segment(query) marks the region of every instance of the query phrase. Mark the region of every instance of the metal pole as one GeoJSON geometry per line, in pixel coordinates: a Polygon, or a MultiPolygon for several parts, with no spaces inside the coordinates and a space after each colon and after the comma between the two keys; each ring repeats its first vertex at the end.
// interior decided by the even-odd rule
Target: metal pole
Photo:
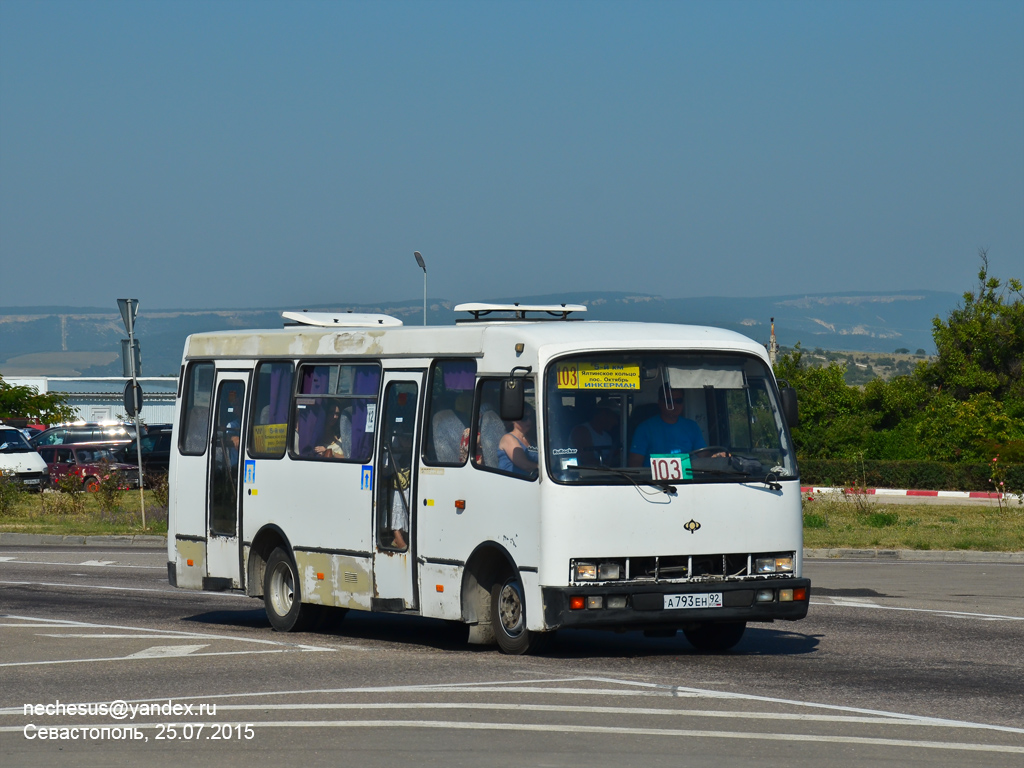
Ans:
{"type": "Polygon", "coordinates": [[[146,528],[143,474],[141,453],[140,416],[141,404],[139,400],[139,395],[135,360],[134,337],[134,325],[133,320],[128,326],[129,340],[129,354],[132,383],[132,395],[134,406],[134,414],[133,418],[136,430],[136,444],[138,467],[142,528],[146,528]]]}

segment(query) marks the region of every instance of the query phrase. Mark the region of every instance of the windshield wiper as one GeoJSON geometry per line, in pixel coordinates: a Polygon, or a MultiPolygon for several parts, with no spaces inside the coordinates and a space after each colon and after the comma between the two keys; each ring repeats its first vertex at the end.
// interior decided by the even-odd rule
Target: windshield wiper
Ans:
{"type": "Polygon", "coordinates": [[[607,473],[624,478],[628,480],[635,485],[645,485],[659,488],[669,494],[673,494],[677,492],[677,488],[666,480],[655,480],[649,477],[640,477],[639,473],[647,471],[642,468],[636,468],[631,470],[614,468],[603,466],[576,466],[572,469],[586,471],[607,473]]]}

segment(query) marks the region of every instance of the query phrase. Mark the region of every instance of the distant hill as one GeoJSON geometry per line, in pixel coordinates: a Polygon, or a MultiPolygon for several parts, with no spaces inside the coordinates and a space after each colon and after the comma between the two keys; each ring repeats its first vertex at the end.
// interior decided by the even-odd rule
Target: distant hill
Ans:
{"type": "MultiPolygon", "coordinates": [[[[586,292],[491,299],[485,301],[536,303],[576,303],[588,305],[587,318],[596,320],[683,323],[718,326],[740,332],[762,343],[768,342],[770,319],[774,316],[779,343],[789,347],[800,341],[805,348],[892,353],[896,348],[934,352],[930,326],[934,316],[946,317],[962,298],[956,293],[926,291],[860,292],[741,298],[714,297],[667,299],[652,295],[618,292],[586,292]]],[[[36,307],[0,308],[0,374],[7,376],[46,375],[121,375],[120,340],[125,334],[118,308],[36,307]]],[[[422,321],[422,302],[412,300],[387,303],[220,310],[141,310],[135,327],[142,346],[144,375],[177,375],[185,337],[196,332],[233,329],[282,327],[281,310],[294,309],[387,313],[415,326],[422,321]]],[[[457,318],[452,309],[458,302],[433,298],[428,304],[428,322],[432,325],[450,325],[457,318]]]]}

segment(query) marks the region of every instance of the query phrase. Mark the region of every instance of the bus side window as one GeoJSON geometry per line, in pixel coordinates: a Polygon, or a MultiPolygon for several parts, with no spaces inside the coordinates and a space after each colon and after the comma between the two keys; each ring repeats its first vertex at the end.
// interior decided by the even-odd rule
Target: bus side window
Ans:
{"type": "Polygon", "coordinates": [[[210,410],[212,398],[214,375],[214,365],[210,362],[192,363],[188,372],[184,395],[185,399],[179,442],[179,450],[183,455],[204,455],[208,441],[210,410]]]}
{"type": "MultiPolygon", "coordinates": [[[[536,471],[531,472],[517,468],[509,469],[510,462],[502,459],[503,452],[499,445],[503,437],[513,429],[513,424],[502,421],[499,415],[499,401],[501,388],[504,384],[504,379],[489,379],[481,382],[479,390],[479,404],[475,424],[476,432],[473,451],[474,465],[480,468],[506,473],[510,476],[532,479],[536,477],[536,471]]],[[[537,458],[536,447],[536,432],[525,435],[526,443],[517,438],[517,442],[524,447],[528,457],[535,462],[537,458]]],[[[524,385],[527,413],[532,416],[535,411],[536,401],[533,382],[526,381],[524,385]]]]}
{"type": "Polygon", "coordinates": [[[435,362],[431,368],[430,395],[425,423],[423,449],[424,463],[429,465],[452,466],[463,466],[469,455],[470,426],[472,421],[473,391],[475,386],[476,362],[472,360],[445,360],[435,362]]]}
{"type": "Polygon", "coordinates": [[[255,380],[255,392],[253,414],[253,428],[250,434],[249,454],[253,456],[272,458],[280,458],[284,455],[287,445],[288,409],[293,383],[293,363],[261,363],[257,368],[255,380]]]}
{"type": "Polygon", "coordinates": [[[381,366],[377,362],[357,364],[301,365],[299,371],[299,382],[293,421],[294,429],[291,448],[293,457],[358,462],[367,462],[372,455],[378,393],[381,377],[381,366]]]}

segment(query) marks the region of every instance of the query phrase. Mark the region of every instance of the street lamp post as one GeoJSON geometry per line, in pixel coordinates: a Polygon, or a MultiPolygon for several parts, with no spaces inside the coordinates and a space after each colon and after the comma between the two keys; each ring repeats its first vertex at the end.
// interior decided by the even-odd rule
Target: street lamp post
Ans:
{"type": "Polygon", "coordinates": [[[423,325],[426,326],[427,322],[427,272],[424,260],[420,252],[414,250],[414,256],[417,264],[423,271],[424,278],[423,309],[423,325]]]}

